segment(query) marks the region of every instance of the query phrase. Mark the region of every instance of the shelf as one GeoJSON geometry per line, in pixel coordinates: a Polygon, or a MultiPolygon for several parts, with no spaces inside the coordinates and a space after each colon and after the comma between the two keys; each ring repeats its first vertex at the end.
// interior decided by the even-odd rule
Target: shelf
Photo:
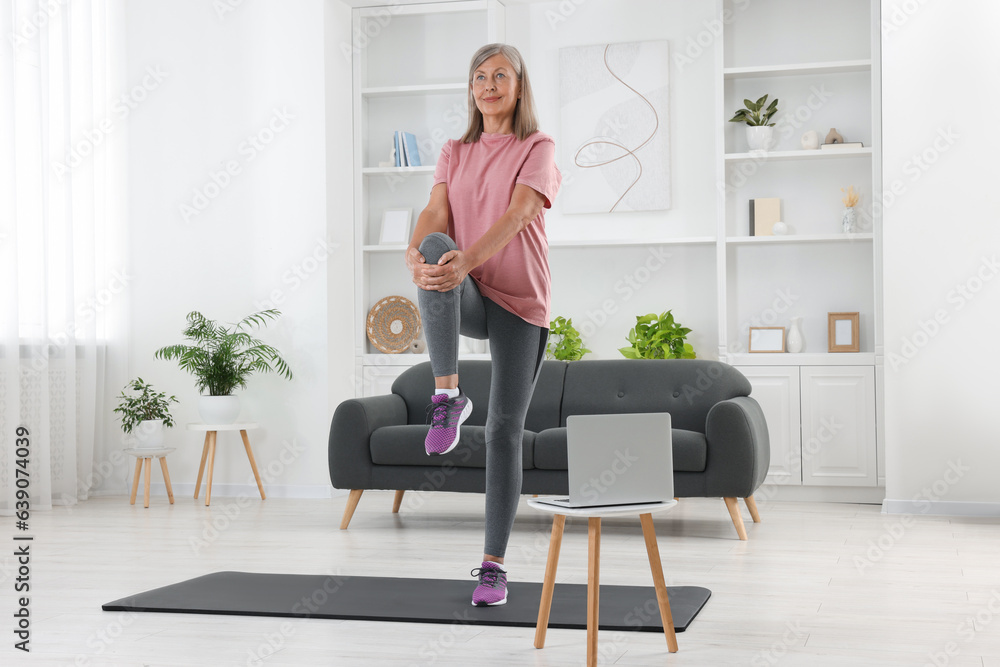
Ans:
{"type": "Polygon", "coordinates": [[[803,75],[816,74],[827,74],[861,72],[871,72],[872,63],[870,59],[858,60],[838,61],[815,63],[808,63],[792,65],[781,65],[750,67],[732,67],[723,69],[724,79],[731,79],[803,75]]]}
{"type": "Polygon", "coordinates": [[[616,239],[608,240],[602,239],[560,240],[549,239],[549,248],[577,248],[592,247],[603,248],[613,246],[644,246],[698,244],[714,244],[716,241],[715,237],[676,237],[672,238],[652,239],[616,239]]]}
{"type": "Polygon", "coordinates": [[[826,149],[808,149],[784,151],[754,151],[743,153],[726,153],[724,157],[726,162],[754,161],[759,162],[808,159],[827,159],[853,157],[871,157],[873,152],[871,147],[862,147],[860,148],[826,149]]]}
{"type": "Polygon", "coordinates": [[[735,236],[727,237],[726,243],[732,245],[757,244],[818,243],[826,243],[831,242],[838,243],[856,241],[870,241],[874,238],[872,233],[813,235],[797,235],[771,236],[735,236]]]}
{"type": "Polygon", "coordinates": [[[876,363],[874,353],[734,353],[728,355],[727,363],[734,366],[872,366],[876,363]]]}
{"type": "MultiPolygon", "coordinates": [[[[363,354],[361,358],[363,366],[410,366],[430,360],[429,354],[400,353],[402,354],[363,354]]],[[[490,354],[468,353],[459,353],[459,360],[491,360],[490,354]]]]}
{"type": "Polygon", "coordinates": [[[409,245],[403,244],[386,244],[384,245],[366,245],[362,246],[363,252],[370,253],[403,252],[404,252],[409,245]]]}
{"type": "Polygon", "coordinates": [[[395,173],[400,174],[433,174],[435,168],[434,164],[416,167],[366,167],[361,170],[363,175],[391,174],[395,173]]]}
{"type": "Polygon", "coordinates": [[[439,94],[464,94],[468,88],[468,84],[460,82],[458,83],[405,86],[372,87],[362,89],[361,93],[363,97],[369,98],[439,94]]]}

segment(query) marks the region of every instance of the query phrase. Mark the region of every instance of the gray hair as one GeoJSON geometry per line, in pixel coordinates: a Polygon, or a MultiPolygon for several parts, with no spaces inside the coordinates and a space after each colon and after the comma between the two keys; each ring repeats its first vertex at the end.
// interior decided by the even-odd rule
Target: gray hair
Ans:
{"type": "Polygon", "coordinates": [[[523,140],[538,130],[537,116],[527,70],[524,60],[518,50],[511,45],[500,43],[492,43],[481,47],[472,57],[469,73],[468,108],[469,125],[461,140],[464,144],[478,141],[483,131],[484,126],[482,113],[478,109],[472,89],[472,82],[475,71],[488,59],[494,55],[501,54],[509,61],[514,70],[520,85],[520,97],[517,101],[513,116],[514,133],[518,140],[523,140]]]}

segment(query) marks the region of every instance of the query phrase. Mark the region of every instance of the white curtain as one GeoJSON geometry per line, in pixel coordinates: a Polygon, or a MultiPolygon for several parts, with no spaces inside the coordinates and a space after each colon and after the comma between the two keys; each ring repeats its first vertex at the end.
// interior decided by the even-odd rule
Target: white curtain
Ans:
{"type": "Polygon", "coordinates": [[[108,356],[124,349],[119,323],[126,312],[129,277],[122,250],[125,246],[125,121],[114,111],[126,89],[124,61],[124,6],[122,0],[0,0],[0,220],[0,514],[11,514],[17,507],[18,489],[27,486],[32,510],[75,504],[102,480],[95,472],[103,467],[95,455],[113,417],[105,381],[108,356]]]}

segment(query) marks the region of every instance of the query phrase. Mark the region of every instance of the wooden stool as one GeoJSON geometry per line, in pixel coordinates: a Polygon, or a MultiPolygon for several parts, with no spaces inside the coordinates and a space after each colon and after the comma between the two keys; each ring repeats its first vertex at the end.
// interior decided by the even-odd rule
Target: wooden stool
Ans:
{"type": "Polygon", "coordinates": [[[670,509],[678,503],[674,500],[663,503],[585,508],[566,508],[544,503],[542,499],[530,498],[527,503],[530,507],[555,514],[553,524],[536,628],[535,648],[543,648],[550,613],[563,530],[567,515],[588,517],[589,557],[587,600],[587,667],[596,667],[598,655],[597,645],[599,618],[599,573],[601,517],[628,514],[639,514],[663,627],[669,652],[677,652],[678,648],[670,606],[652,519],[651,512],[670,509]]]}
{"type": "Polygon", "coordinates": [[[134,505],[136,500],[140,475],[140,471],[144,468],[144,507],[149,508],[151,467],[152,458],[159,458],[161,468],[170,504],[174,504],[174,498],[165,456],[175,448],[126,448],[124,452],[137,457],[136,465],[130,499],[130,504],[134,505]]]}
{"type": "Polygon", "coordinates": [[[208,462],[208,474],[206,480],[206,487],[205,506],[210,505],[217,435],[218,431],[239,431],[262,499],[266,499],[265,494],[247,434],[247,430],[257,428],[258,424],[247,422],[222,425],[204,424],[187,424],[188,430],[206,432],[202,456],[195,488],[194,499],[198,498],[206,462],[208,462]]]}

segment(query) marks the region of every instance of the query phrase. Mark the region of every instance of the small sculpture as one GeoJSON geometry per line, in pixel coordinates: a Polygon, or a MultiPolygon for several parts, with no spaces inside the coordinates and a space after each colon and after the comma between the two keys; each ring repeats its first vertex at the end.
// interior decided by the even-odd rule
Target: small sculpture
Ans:
{"type": "Polygon", "coordinates": [[[412,341],[409,345],[409,349],[411,353],[416,354],[423,354],[426,350],[426,344],[424,340],[417,338],[412,341]]]}
{"type": "Polygon", "coordinates": [[[801,145],[803,149],[817,149],[819,146],[819,141],[818,132],[815,130],[809,130],[802,135],[801,140],[801,145]]]}
{"type": "Polygon", "coordinates": [[[837,132],[835,128],[831,128],[825,139],[825,144],[831,144],[844,143],[844,139],[842,135],[837,132]]]}

